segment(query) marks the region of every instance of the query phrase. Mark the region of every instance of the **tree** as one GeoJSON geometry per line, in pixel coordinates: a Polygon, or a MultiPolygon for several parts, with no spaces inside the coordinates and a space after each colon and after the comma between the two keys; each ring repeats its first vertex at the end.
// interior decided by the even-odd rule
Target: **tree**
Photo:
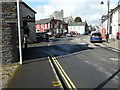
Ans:
{"type": "Polygon", "coordinates": [[[73,20],[76,22],[82,22],[82,19],[79,17],[77,17],[73,20]]]}

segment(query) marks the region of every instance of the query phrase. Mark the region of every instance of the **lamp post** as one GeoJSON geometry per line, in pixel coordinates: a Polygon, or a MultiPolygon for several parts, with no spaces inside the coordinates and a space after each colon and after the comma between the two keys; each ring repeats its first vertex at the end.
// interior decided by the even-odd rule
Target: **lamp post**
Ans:
{"type": "MultiPolygon", "coordinates": [[[[110,4],[110,0],[108,0],[107,3],[108,8],[107,13],[107,29],[106,40],[108,43],[109,35],[110,23],[110,17],[109,10],[110,4]]],[[[104,4],[103,0],[101,3],[102,4],[104,4]]]]}

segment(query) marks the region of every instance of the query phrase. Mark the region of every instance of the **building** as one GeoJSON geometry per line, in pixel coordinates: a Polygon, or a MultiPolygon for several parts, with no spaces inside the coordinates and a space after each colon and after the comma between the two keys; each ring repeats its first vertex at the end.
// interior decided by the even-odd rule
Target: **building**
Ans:
{"type": "Polygon", "coordinates": [[[24,32],[23,34],[24,30],[23,32],[24,29],[22,27],[24,27],[25,25],[29,25],[28,26],[30,30],[29,37],[28,38],[30,43],[32,43],[36,41],[36,37],[35,26],[35,16],[36,12],[25,3],[24,2],[20,2],[20,22],[22,35],[23,38],[24,32]]]}
{"type": "Polygon", "coordinates": [[[111,10],[110,13],[110,19],[109,17],[110,21],[108,24],[108,20],[107,22],[108,18],[107,20],[107,15],[103,15],[102,18],[102,30],[105,30],[101,32],[105,32],[103,34],[105,33],[106,35],[108,31],[109,35],[109,38],[112,39],[116,38],[116,33],[119,32],[120,32],[119,29],[120,31],[120,5],[118,5],[118,6],[111,10]],[[108,25],[109,23],[109,27],[108,28],[109,28],[107,32],[107,23],[108,25]]]}
{"type": "Polygon", "coordinates": [[[74,21],[74,20],[72,16],[67,16],[69,17],[64,17],[63,20],[64,21],[67,23],[75,22],[74,21]]]}
{"type": "Polygon", "coordinates": [[[38,20],[36,22],[35,28],[36,26],[36,33],[43,32],[54,32],[54,30],[53,30],[55,26],[56,21],[55,20],[54,18],[48,18],[44,19],[38,20]]]}
{"type": "Polygon", "coordinates": [[[54,11],[52,15],[50,15],[50,19],[51,18],[53,17],[54,19],[63,20],[64,14],[63,10],[59,11],[54,11]]]}
{"type": "Polygon", "coordinates": [[[65,22],[64,21],[52,18],[47,18],[45,19],[37,20],[36,23],[36,33],[41,32],[51,32],[52,34],[57,33],[62,33],[67,32],[68,28],[68,24],[65,22]]]}
{"type": "Polygon", "coordinates": [[[120,3],[118,6],[111,11],[111,31],[110,35],[111,33],[113,37],[116,38],[116,33],[119,32],[120,32],[120,3]]]}
{"type": "Polygon", "coordinates": [[[86,22],[71,22],[73,23],[69,23],[68,26],[68,31],[69,33],[73,32],[77,34],[85,34],[83,33],[88,32],[88,26],[86,22]]]}
{"type": "Polygon", "coordinates": [[[35,14],[36,12],[32,9],[25,3],[21,1],[20,2],[19,4],[20,8],[20,22],[21,26],[18,26],[17,17],[18,17],[17,14],[17,5],[16,0],[12,1],[14,0],[8,0],[8,2],[2,2],[0,3],[2,7],[3,8],[0,8],[2,19],[1,17],[2,22],[2,26],[0,32],[3,35],[0,35],[1,36],[3,37],[0,39],[2,43],[1,47],[2,47],[1,55],[2,57],[2,64],[5,64],[17,61],[19,60],[18,43],[18,27],[20,27],[21,33],[21,37],[22,41],[21,44],[23,41],[24,35],[23,31],[24,23],[25,21],[27,25],[28,24],[30,30],[30,34],[29,39],[32,43],[33,42],[36,40],[35,35],[35,14]]]}
{"type": "Polygon", "coordinates": [[[54,28],[56,34],[57,33],[67,33],[68,31],[68,23],[65,22],[61,20],[56,19],[55,30],[54,28]]]}

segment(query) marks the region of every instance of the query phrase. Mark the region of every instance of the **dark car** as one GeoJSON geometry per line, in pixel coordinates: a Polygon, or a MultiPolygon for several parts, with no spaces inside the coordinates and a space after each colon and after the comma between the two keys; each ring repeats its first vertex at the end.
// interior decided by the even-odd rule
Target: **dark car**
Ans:
{"type": "Polygon", "coordinates": [[[55,34],[54,35],[55,38],[59,38],[63,35],[61,33],[57,33],[55,34]]]}
{"type": "Polygon", "coordinates": [[[43,41],[45,41],[43,40],[48,41],[49,37],[47,33],[45,32],[39,32],[41,33],[36,33],[36,38],[37,42],[43,41]]]}

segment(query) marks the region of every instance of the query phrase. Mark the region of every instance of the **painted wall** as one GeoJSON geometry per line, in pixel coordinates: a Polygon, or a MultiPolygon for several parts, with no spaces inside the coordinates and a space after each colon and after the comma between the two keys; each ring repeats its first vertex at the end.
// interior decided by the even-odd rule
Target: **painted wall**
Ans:
{"type": "Polygon", "coordinates": [[[85,31],[85,26],[68,26],[68,32],[71,33],[69,32],[73,31],[77,33],[83,34],[85,31]]]}
{"type": "Polygon", "coordinates": [[[112,14],[112,25],[111,23],[112,27],[112,34],[115,39],[116,37],[116,33],[119,31],[120,32],[119,28],[120,29],[119,23],[120,25],[120,21],[119,18],[120,20],[119,16],[120,18],[119,14],[120,16],[120,11],[117,10],[117,11],[112,14]]]}

